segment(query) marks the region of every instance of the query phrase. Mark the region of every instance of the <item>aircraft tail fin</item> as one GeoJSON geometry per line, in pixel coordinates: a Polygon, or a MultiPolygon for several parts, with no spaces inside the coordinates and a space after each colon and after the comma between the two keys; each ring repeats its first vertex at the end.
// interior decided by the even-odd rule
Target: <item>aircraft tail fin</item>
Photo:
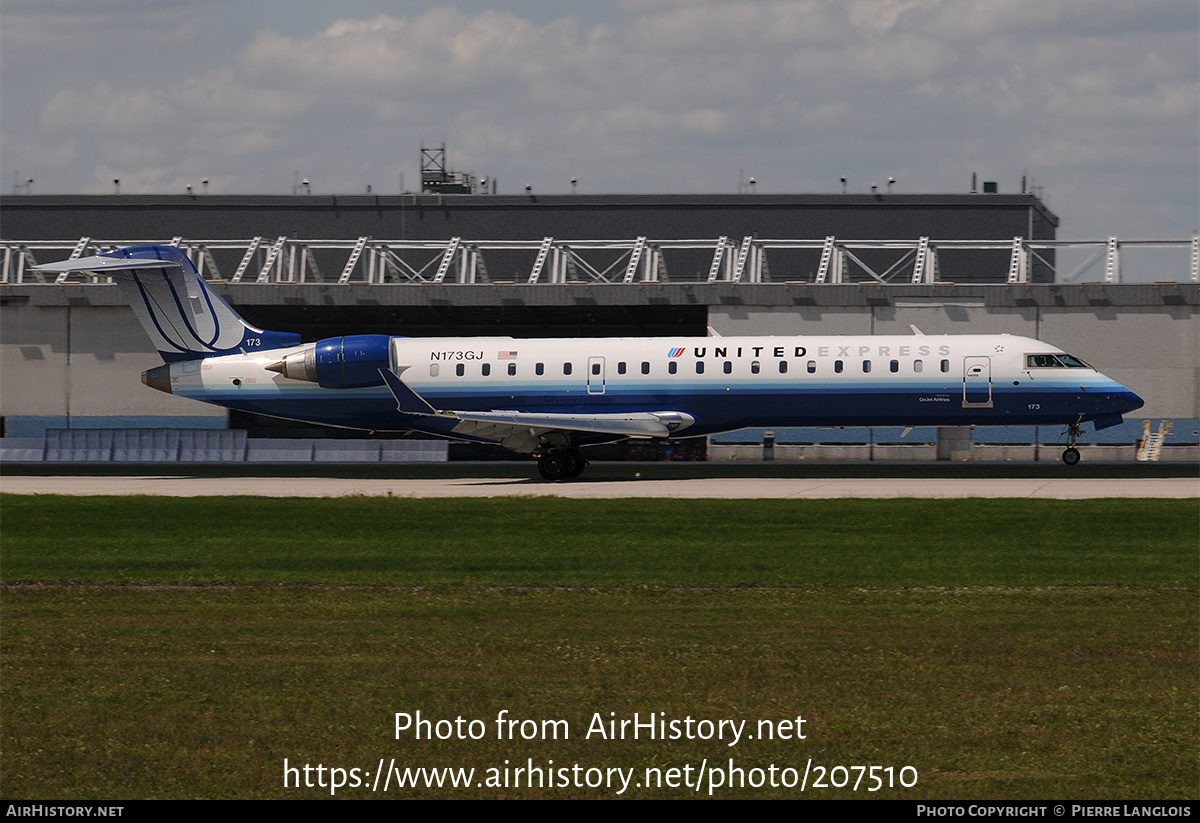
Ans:
{"type": "Polygon", "coordinates": [[[219,295],[212,291],[199,275],[189,258],[177,246],[149,245],[124,248],[96,256],[38,266],[39,270],[49,272],[83,271],[111,276],[165,362],[198,359],[206,357],[295,346],[301,343],[300,334],[266,331],[251,326],[219,295]]]}

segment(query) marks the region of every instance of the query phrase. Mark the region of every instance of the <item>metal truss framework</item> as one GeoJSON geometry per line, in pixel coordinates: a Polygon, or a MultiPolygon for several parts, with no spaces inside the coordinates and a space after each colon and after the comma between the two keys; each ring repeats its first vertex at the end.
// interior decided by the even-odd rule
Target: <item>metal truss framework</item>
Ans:
{"type": "MultiPolygon", "coordinates": [[[[1099,241],[1003,240],[848,240],[829,236],[822,239],[762,239],[755,237],[657,241],[644,236],[622,240],[565,240],[547,236],[540,241],[477,241],[459,237],[436,241],[379,240],[364,236],[354,240],[301,240],[284,237],[241,240],[192,240],[174,236],[169,242],[185,250],[205,279],[212,282],[257,283],[473,284],[478,283],[576,284],[741,282],[756,283],[772,281],[766,257],[771,250],[819,250],[819,262],[812,278],[786,277],[782,281],[827,284],[862,282],[929,284],[939,282],[939,252],[991,250],[1009,252],[1007,274],[997,270],[994,282],[1027,283],[1035,260],[1055,271],[1053,250],[1089,248],[1093,253],[1072,271],[1056,274],[1057,283],[1071,282],[1103,259],[1105,283],[1121,283],[1121,249],[1135,247],[1190,249],[1190,282],[1200,282],[1200,240],[1120,240],[1114,237],[1099,241]],[[489,279],[483,252],[532,256],[532,268],[518,279],[489,279]],[[712,256],[706,275],[668,278],[667,257],[686,250],[712,256]],[[872,255],[873,267],[861,258],[872,255]]],[[[36,265],[97,254],[125,246],[165,241],[113,241],[84,237],[74,241],[2,241],[3,267],[0,284],[49,283],[48,277],[30,270],[36,265]]],[[[75,273],[58,275],[54,282],[108,283],[107,277],[75,273]]]]}

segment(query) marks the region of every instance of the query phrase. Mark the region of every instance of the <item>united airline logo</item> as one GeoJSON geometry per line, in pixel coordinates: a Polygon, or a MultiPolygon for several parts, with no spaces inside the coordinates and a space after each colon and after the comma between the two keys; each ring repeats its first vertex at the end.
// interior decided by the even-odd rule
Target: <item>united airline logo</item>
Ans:
{"type": "Polygon", "coordinates": [[[676,347],[670,349],[668,356],[670,358],[676,358],[682,355],[685,351],[685,347],[676,347]]]}

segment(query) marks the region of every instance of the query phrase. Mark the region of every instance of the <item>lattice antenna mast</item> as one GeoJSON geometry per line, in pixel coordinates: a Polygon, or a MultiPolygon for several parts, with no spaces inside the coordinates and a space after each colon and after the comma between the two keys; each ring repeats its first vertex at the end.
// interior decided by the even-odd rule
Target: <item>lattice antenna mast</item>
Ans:
{"type": "Polygon", "coordinates": [[[476,181],[472,175],[448,170],[446,160],[446,147],[444,141],[440,147],[428,148],[421,146],[421,179],[423,192],[454,194],[472,194],[475,190],[476,181]]]}

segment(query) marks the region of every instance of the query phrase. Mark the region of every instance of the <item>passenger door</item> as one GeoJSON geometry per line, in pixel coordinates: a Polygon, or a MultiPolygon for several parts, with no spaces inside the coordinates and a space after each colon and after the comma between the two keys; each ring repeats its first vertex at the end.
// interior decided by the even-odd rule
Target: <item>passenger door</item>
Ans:
{"type": "Polygon", "coordinates": [[[986,356],[969,356],[964,358],[963,365],[964,370],[963,385],[963,408],[992,408],[991,358],[986,356]]]}

